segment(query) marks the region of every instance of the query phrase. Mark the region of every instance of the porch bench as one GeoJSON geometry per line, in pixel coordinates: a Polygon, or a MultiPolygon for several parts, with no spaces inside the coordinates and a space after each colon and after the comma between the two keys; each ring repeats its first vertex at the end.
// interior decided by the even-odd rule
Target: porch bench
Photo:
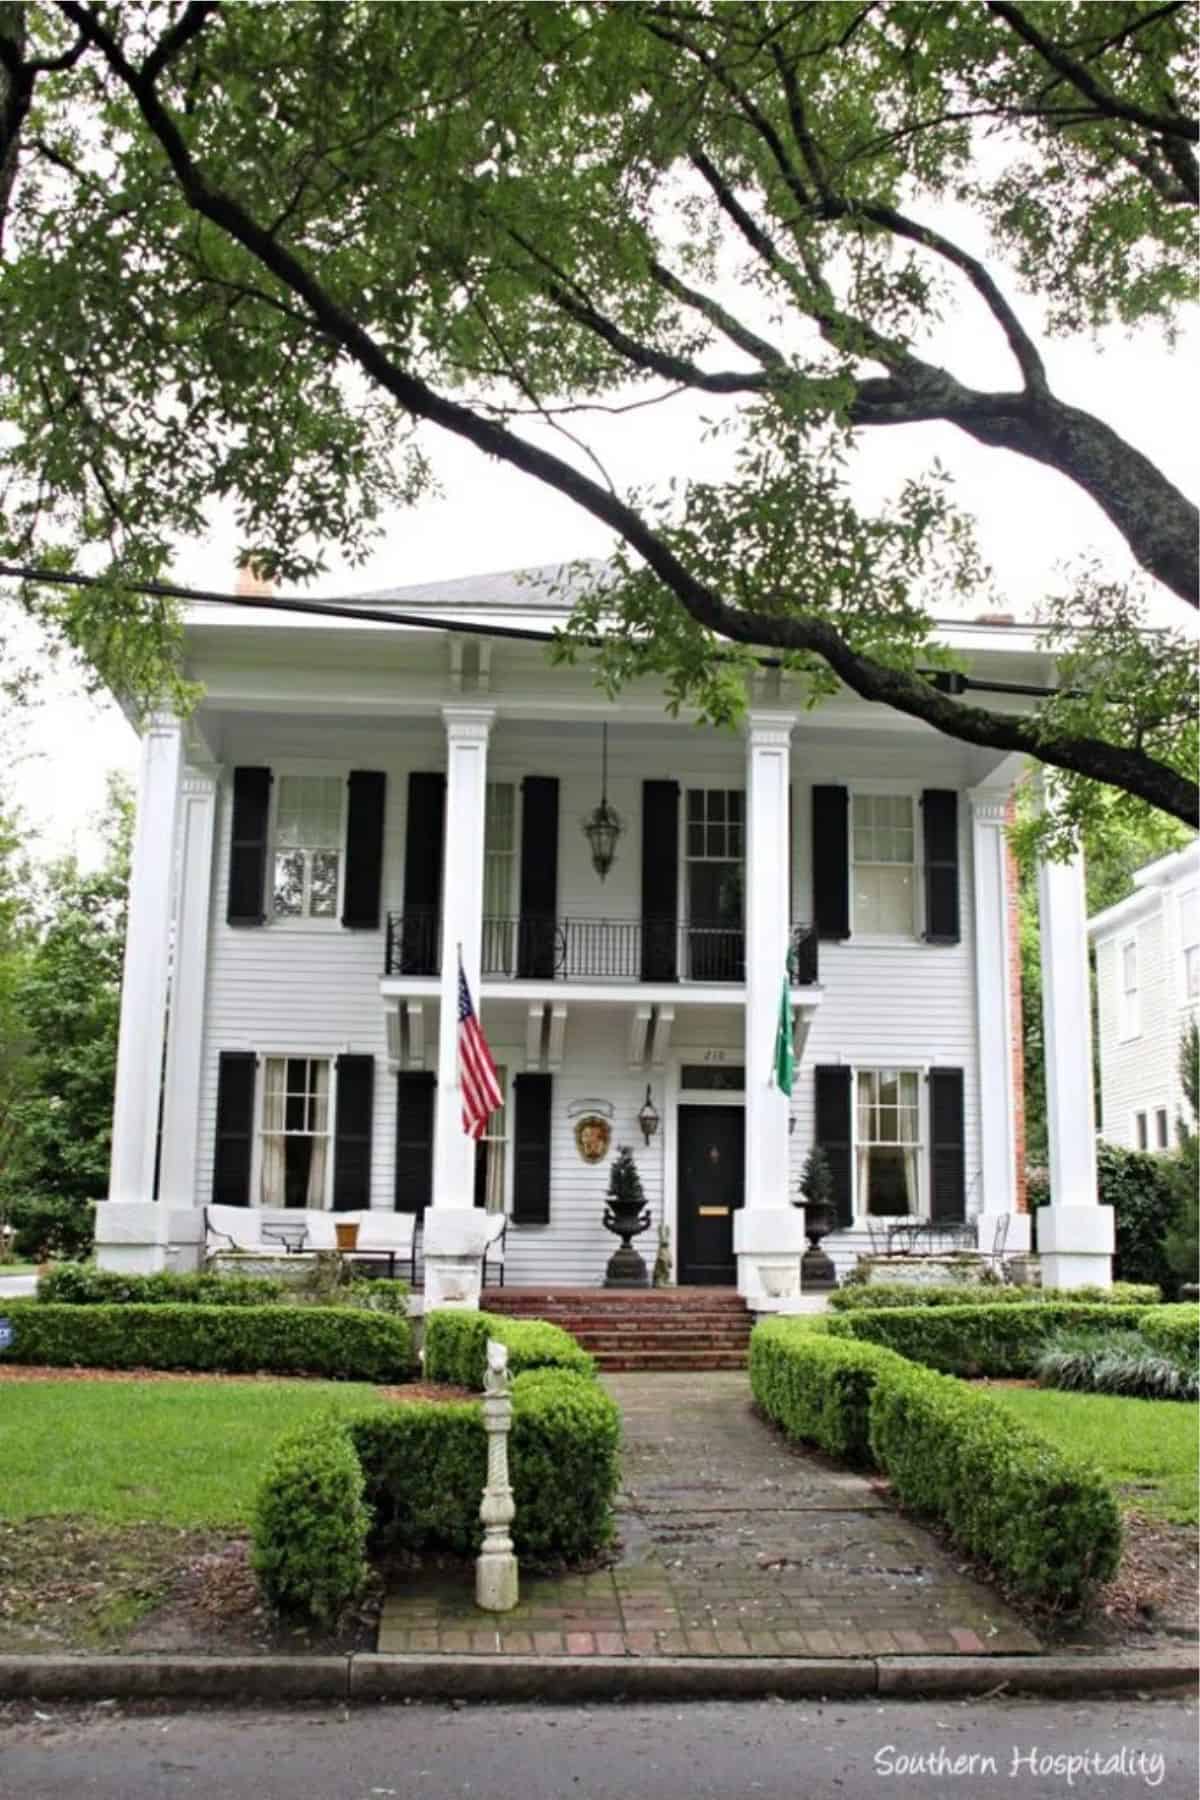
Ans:
{"type": "Polygon", "coordinates": [[[205,1210],[206,1254],[230,1250],[258,1256],[301,1255],[337,1250],[336,1224],[355,1222],[358,1226],[357,1250],[375,1254],[363,1260],[381,1260],[386,1252],[391,1273],[398,1265],[415,1281],[415,1215],[377,1210],[334,1213],[326,1210],[262,1208],[210,1205],[205,1210]]]}

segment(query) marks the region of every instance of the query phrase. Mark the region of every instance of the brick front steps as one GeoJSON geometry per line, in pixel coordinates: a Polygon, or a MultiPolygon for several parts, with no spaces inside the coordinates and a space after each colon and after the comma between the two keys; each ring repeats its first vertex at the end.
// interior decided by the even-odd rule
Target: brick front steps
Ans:
{"type": "Polygon", "coordinates": [[[541,1318],[563,1326],[594,1356],[600,1369],[611,1371],[744,1369],[752,1319],[741,1297],[733,1289],[691,1287],[632,1292],[579,1289],[488,1288],[480,1300],[484,1309],[507,1316],[541,1318]]]}

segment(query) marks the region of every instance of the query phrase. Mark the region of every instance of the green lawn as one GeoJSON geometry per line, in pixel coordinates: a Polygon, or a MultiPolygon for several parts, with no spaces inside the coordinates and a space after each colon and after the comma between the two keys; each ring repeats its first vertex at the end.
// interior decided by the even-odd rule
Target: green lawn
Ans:
{"type": "Polygon", "coordinates": [[[217,1382],[8,1381],[0,1384],[0,1517],[12,1521],[66,1514],[112,1524],[150,1523],[183,1526],[244,1526],[249,1520],[255,1490],[276,1442],[284,1433],[325,1409],[387,1404],[370,1384],[271,1381],[217,1382]]]}
{"type": "Polygon", "coordinates": [[[0,1262],[0,1277],[21,1276],[33,1275],[37,1273],[38,1265],[31,1263],[11,1261],[13,1262],[0,1262]]]}
{"type": "Polygon", "coordinates": [[[1197,1469],[1199,1409],[1195,1403],[1146,1400],[1049,1390],[994,1387],[987,1390],[998,1401],[1064,1449],[1073,1450],[1098,1465],[1117,1486],[1123,1507],[1176,1523],[1195,1524],[1200,1516],[1197,1469]]]}

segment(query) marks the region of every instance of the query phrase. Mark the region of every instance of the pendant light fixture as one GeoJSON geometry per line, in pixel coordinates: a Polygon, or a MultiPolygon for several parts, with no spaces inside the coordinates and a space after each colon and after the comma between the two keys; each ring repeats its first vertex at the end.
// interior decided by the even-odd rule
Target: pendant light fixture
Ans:
{"type": "Polygon", "coordinates": [[[605,879],[614,859],[617,842],[623,831],[622,820],[607,800],[607,723],[602,728],[602,799],[583,824],[583,831],[589,842],[593,867],[601,880],[605,879]]]}

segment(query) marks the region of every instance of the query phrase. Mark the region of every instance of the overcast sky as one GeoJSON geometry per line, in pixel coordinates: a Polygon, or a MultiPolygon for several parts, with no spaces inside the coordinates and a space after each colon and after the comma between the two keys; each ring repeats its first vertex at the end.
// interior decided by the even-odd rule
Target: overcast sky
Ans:
{"type": "MultiPolygon", "coordinates": [[[[330,573],[311,594],[353,592],[604,554],[612,540],[602,526],[559,496],[428,426],[425,440],[445,493],[395,517],[368,567],[350,571],[331,557],[330,573]]],[[[875,431],[865,445],[858,479],[864,494],[884,495],[937,455],[953,471],[958,502],[974,513],[1007,610],[1024,615],[1055,585],[1055,565],[1092,547],[1122,573],[1130,561],[1123,545],[1091,502],[1054,473],[998,451],[989,451],[944,426],[875,431]]],[[[1133,341],[1111,332],[1100,347],[1081,341],[1044,345],[1051,382],[1061,396],[1096,412],[1160,465],[1185,491],[1196,491],[1195,323],[1172,353],[1150,329],[1133,341]]],[[[88,821],[102,804],[108,769],[137,770],[137,740],[113,704],[86,700],[77,680],[58,674],[47,683],[45,701],[19,728],[20,759],[9,759],[10,785],[48,855],[73,847],[90,859],[96,846],[88,821]]],[[[664,482],[669,474],[719,477],[729,450],[700,441],[707,405],[687,395],[659,408],[593,421],[587,432],[619,489],[664,482]]],[[[181,550],[175,572],[182,583],[225,590],[232,588],[237,544],[232,519],[215,514],[208,540],[181,550]]],[[[995,334],[964,313],[949,342],[948,364],[965,379],[1007,386],[1013,377],[995,351],[995,334]]],[[[562,441],[538,428],[525,433],[561,450],[562,441]]],[[[1167,617],[1183,610],[1170,599],[1167,617]]]]}

